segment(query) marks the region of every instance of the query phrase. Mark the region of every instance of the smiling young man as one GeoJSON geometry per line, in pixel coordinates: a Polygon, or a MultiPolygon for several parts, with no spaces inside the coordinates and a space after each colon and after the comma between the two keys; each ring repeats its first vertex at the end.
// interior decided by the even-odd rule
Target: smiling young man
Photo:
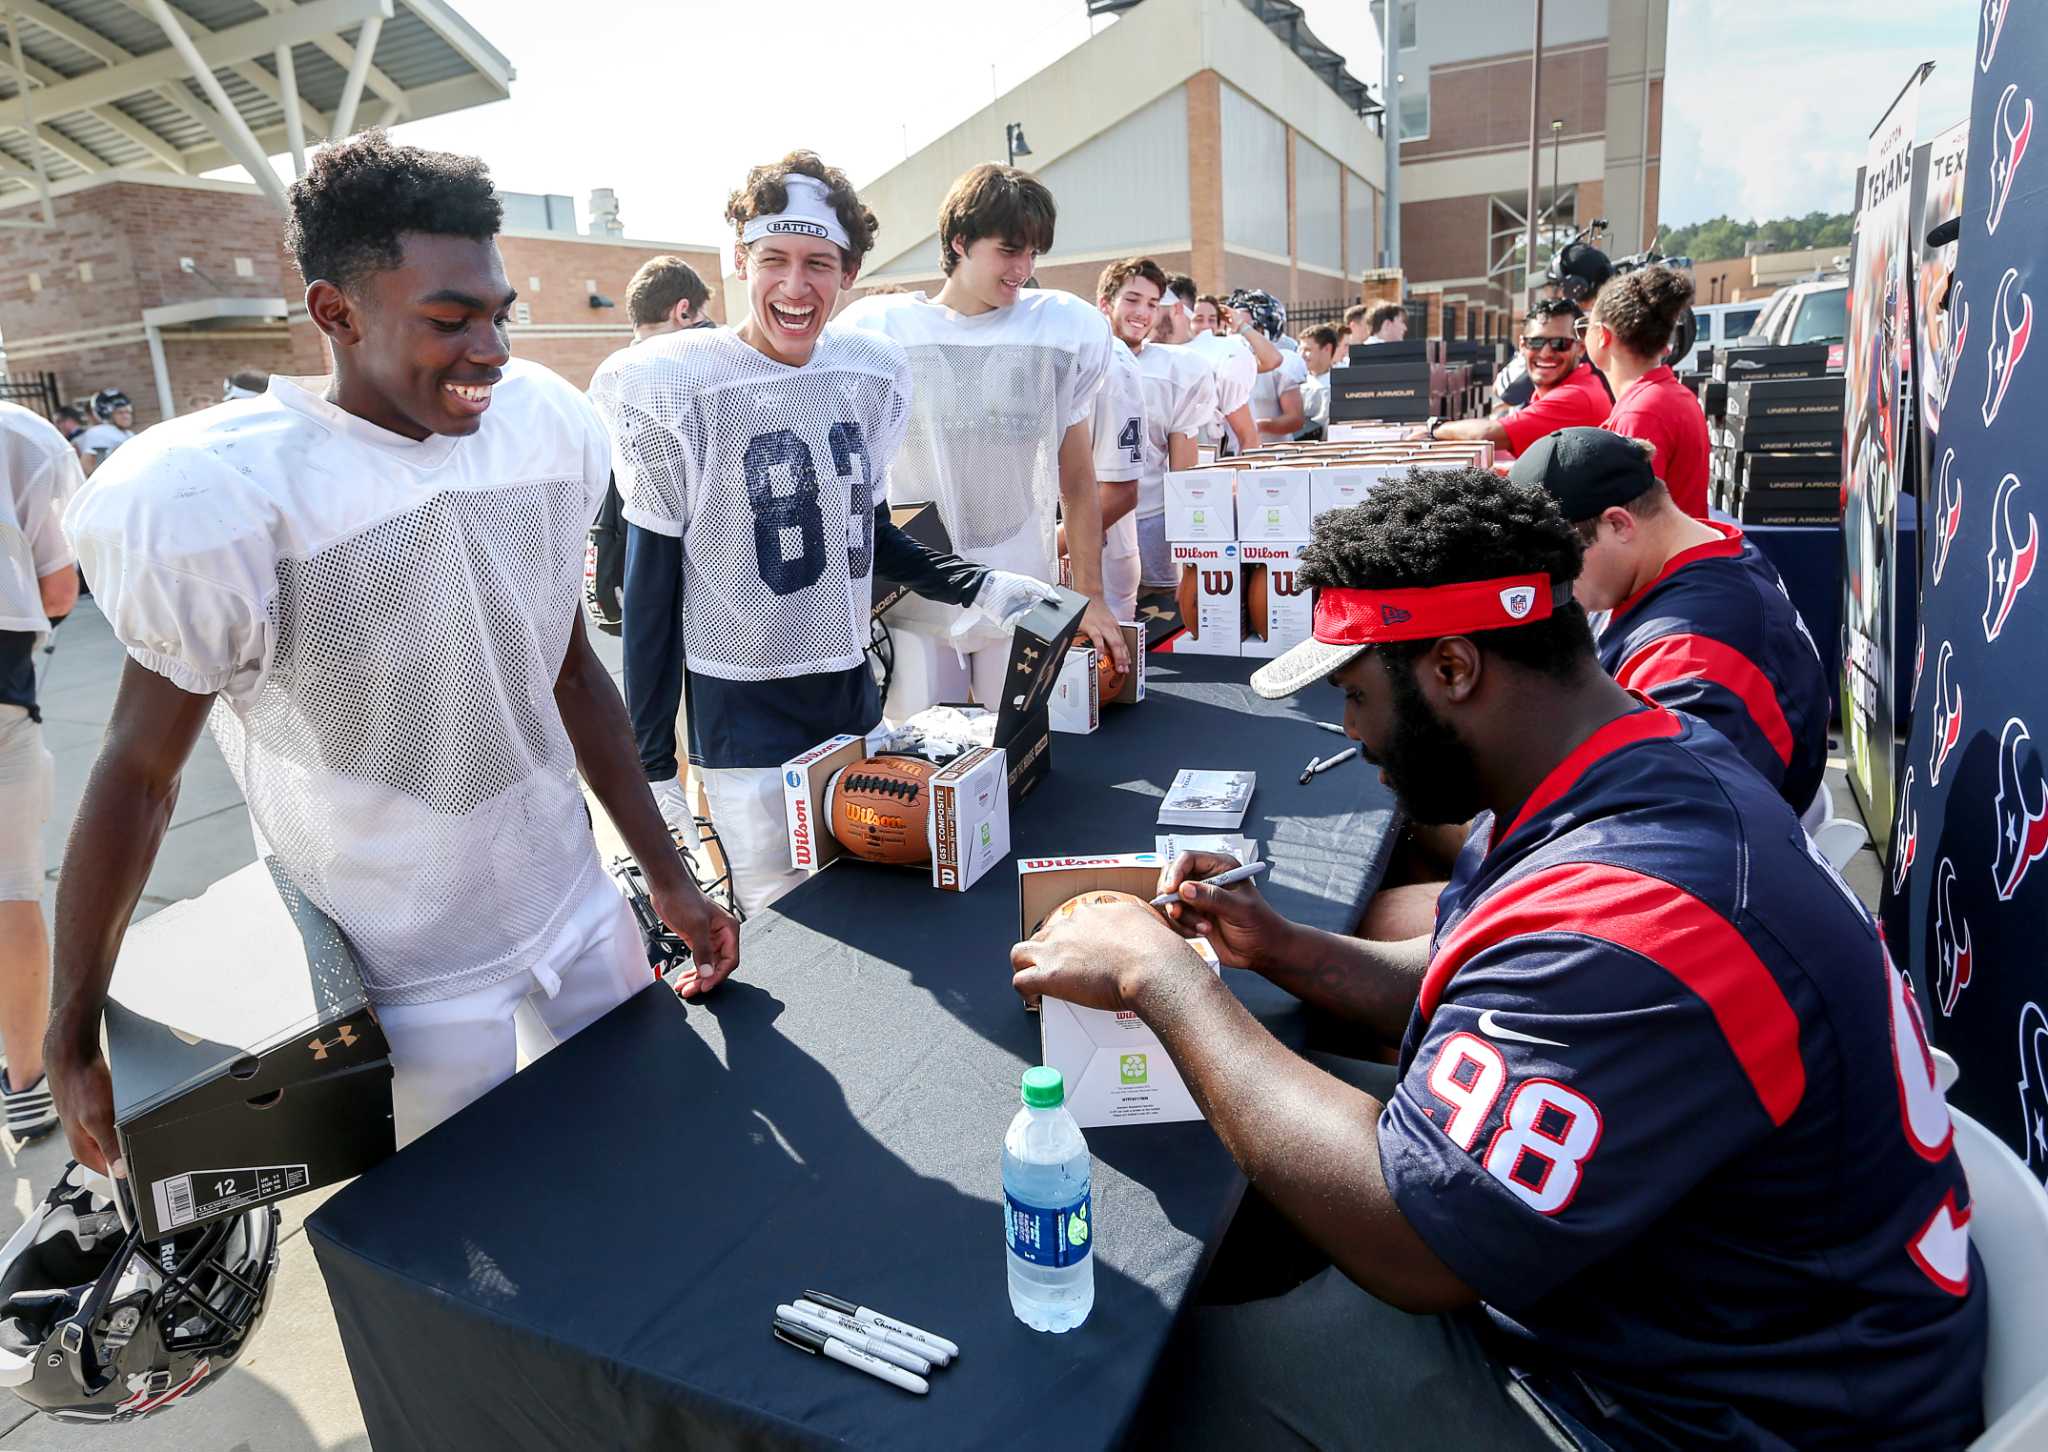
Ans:
{"type": "Polygon", "coordinates": [[[590,391],[611,433],[630,536],[624,613],[628,693],[636,719],[671,719],[687,679],[689,744],[744,912],[759,911],[803,879],[789,864],[780,764],[836,733],[866,734],[879,724],[882,704],[865,656],[876,569],[950,608],[969,608],[993,630],[1051,592],[1037,580],[926,550],[892,525],[884,487],[911,416],[911,368],[902,348],[884,336],[826,322],[873,244],[877,224],[844,175],[806,151],[754,168],[728,201],[735,271],[747,283],[751,314],[739,328],[674,332],[617,352],[599,368],[590,391]],[[680,554],[680,592],[636,563],[654,547],[680,554]]]}
{"type": "Polygon", "coordinates": [[[1333,1266],[1279,1297],[1199,1310],[1152,1403],[1172,1425],[1146,1429],[1148,1446],[1550,1446],[1575,1427],[1596,1447],[1907,1448],[1966,1445],[1981,1427],[1986,1298],[1968,1235],[1969,1195],[1916,1007],[1870,916],[1807,842],[1793,814],[1715,731],[1626,693],[1601,669],[1571,584],[1580,566],[1579,538],[1543,492],[1472,470],[1413,473],[1318,521],[1300,573],[1315,589],[1313,638],[1253,675],[1254,689],[1278,698],[1327,680],[1344,694],[1344,727],[1419,821],[1476,820],[1429,941],[1397,948],[1291,925],[1253,887],[1200,884],[1230,859],[1187,853],[1161,876],[1180,929],[1354,1028],[1361,1046],[1399,1042],[1398,1066],[1350,1065],[1340,1079],[1275,1040],[1159,914],[1139,901],[1083,907],[1012,950],[1017,990],[1135,1014],[1157,1033],[1215,1131],[1261,1193],[1333,1266]]]}
{"type": "Polygon", "coordinates": [[[1108,264],[1098,280],[1098,306],[1109,320],[1113,336],[1135,360],[1144,387],[1145,407],[1135,524],[1145,586],[1169,589],[1176,579],[1164,531],[1164,476],[1168,470],[1192,468],[1196,461],[1196,435],[1217,418],[1215,373],[1199,356],[1185,349],[1151,341],[1156,317],[1169,293],[1165,273],[1150,258],[1130,258],[1108,264]]]}
{"type": "MultiPolygon", "coordinates": [[[[1026,288],[1040,257],[1053,246],[1057,207],[1045,184],[1022,170],[990,163],[961,175],[941,204],[937,232],[945,283],[934,298],[918,292],[867,296],[847,308],[840,323],[891,339],[907,351],[915,386],[907,437],[887,477],[893,502],[933,501],[955,551],[978,563],[1045,581],[1057,580],[1056,521],[1065,522],[1073,588],[1088,598],[1080,633],[1127,670],[1129,651],[1104,596],[1101,518],[1091,425],[1096,399],[1112,364],[1112,341],[1103,318],[1082,300],[1064,291],[1026,288]]],[[[891,613],[896,630],[896,672],[886,710],[898,720],[941,699],[942,652],[959,652],[976,701],[995,703],[1008,665],[1009,633],[936,601],[907,600],[891,613]]]]}
{"type": "Polygon", "coordinates": [[[1416,438],[1490,441],[1516,455],[1526,450],[1539,439],[1562,428],[1599,425],[1611,413],[1614,403],[1604,380],[1585,359],[1583,346],[1574,329],[1582,314],[1576,303],[1547,299],[1532,306],[1524,320],[1520,352],[1535,387],[1531,402],[1492,417],[1433,424],[1413,432],[1416,438]]]}
{"type": "MultiPolygon", "coordinates": [[[[1250,404],[1263,366],[1249,339],[1257,334],[1247,324],[1226,326],[1227,307],[1211,294],[1197,298],[1190,311],[1192,331],[1184,346],[1209,366],[1215,376],[1218,396],[1217,419],[1204,428],[1199,442],[1229,455],[1255,448],[1261,440],[1250,404]]],[[[1278,364],[1278,352],[1273,350],[1274,366],[1278,364]]]]}
{"type": "Polygon", "coordinates": [[[1597,644],[1600,661],[1621,685],[1674,710],[1683,710],[1719,730],[1795,811],[1804,811],[1823,785],[1830,701],[1826,673],[1812,638],[1773,567],[1735,525],[1700,521],[1681,509],[1655,470],[1652,445],[1608,430],[1580,427],[1549,436],[1515,461],[1510,478],[1546,490],[1579,533],[1586,552],[1574,595],[1586,612],[1609,612],[1597,644]]]}
{"type": "Polygon", "coordinates": [[[510,361],[505,329],[513,298],[494,240],[501,214],[486,168],[474,159],[398,146],[375,130],[323,149],[291,191],[286,239],[307,282],[306,308],[329,342],[336,369],[329,379],[271,379],[268,393],[158,425],[106,462],[67,514],[66,526],[108,621],[129,652],[108,733],[76,820],[59,889],[54,999],[46,1062],[75,1155],[98,1170],[115,1154],[109,1079],[98,1036],[110,971],[177,799],[182,768],[207,718],[265,842],[296,888],[334,919],[353,947],[393,1055],[396,1132],[404,1144],[649,982],[636,921],[600,864],[574,777],[580,770],[644,868],[656,909],[696,952],[695,992],[719,982],[737,962],[736,925],[694,887],[638,770],[619,693],[585,638],[579,605],[584,532],[607,480],[609,449],[600,422],[577,391],[544,368],[510,361]]]}

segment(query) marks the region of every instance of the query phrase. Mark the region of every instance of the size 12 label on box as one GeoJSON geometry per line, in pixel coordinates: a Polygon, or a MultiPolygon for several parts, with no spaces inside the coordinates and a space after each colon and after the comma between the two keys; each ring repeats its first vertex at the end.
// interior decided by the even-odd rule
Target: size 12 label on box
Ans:
{"type": "Polygon", "coordinates": [[[295,1165],[208,1170],[179,1175],[154,1182],[151,1188],[158,1224],[171,1229],[305,1189],[311,1183],[307,1165],[295,1165]]]}

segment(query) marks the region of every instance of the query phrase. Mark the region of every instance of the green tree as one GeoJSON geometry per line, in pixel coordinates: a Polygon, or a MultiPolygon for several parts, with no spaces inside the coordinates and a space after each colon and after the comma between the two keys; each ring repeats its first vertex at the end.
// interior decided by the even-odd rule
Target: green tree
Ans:
{"type": "Polygon", "coordinates": [[[1691,256],[1697,263],[1744,256],[1748,243],[1757,242],[1772,251],[1791,251],[1809,248],[1846,246],[1851,238],[1853,214],[1814,211],[1802,216],[1759,221],[1741,221],[1722,216],[1668,231],[1660,236],[1659,249],[1668,255],[1691,256]]]}

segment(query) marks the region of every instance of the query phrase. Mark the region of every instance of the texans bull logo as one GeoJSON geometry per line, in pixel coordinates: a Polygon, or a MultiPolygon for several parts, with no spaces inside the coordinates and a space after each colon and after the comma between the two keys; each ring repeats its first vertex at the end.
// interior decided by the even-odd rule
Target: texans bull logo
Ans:
{"type": "Polygon", "coordinates": [[[1942,768],[1960,738],[1962,731],[1963,692],[1959,683],[1950,690],[1949,667],[1954,652],[1951,642],[1944,640],[1938,652],[1932,725],[1932,743],[1930,751],[1930,785],[1939,785],[1942,768]]]}
{"type": "Polygon", "coordinates": [[[1909,705],[1916,706],[1924,664],[1925,652],[1925,623],[1923,619],[1918,626],[1911,687],[1909,693],[1909,705]]]}
{"type": "Polygon", "coordinates": [[[1981,414],[1987,428],[1995,421],[2013,375],[2026,351],[2030,337],[2032,318],[2031,297],[2024,292],[2019,292],[2020,314],[2016,322],[2011,313],[2011,299],[2017,283],[2017,268],[2008,268],[2002,277],[1994,301],[1991,339],[1987,354],[1987,384],[1981,414]]]}
{"type": "Polygon", "coordinates": [[[1963,283],[1951,273],[1946,306],[1950,322],[1948,337],[1940,349],[1935,377],[1929,381],[1939,385],[1939,406],[1946,407],[1958,373],[1969,329],[1969,307],[1963,296],[1963,283]]]}
{"type": "Polygon", "coordinates": [[[2024,1145],[2028,1167],[2037,1175],[2048,1181],[2048,1016],[2038,1004],[2030,1001],[2022,1007],[2019,1025],[2020,1077],[2017,1084],[2021,1103],[2024,1145]]]}
{"type": "Polygon", "coordinates": [[[2030,138],[2033,109],[2031,99],[2018,97],[2016,82],[2007,86],[1999,99],[1992,130],[1990,163],[1991,201],[1986,221],[1988,236],[1996,233],[2030,138]],[[2017,99],[2021,108],[2016,113],[2014,104],[2017,99]]]}
{"type": "Polygon", "coordinates": [[[2038,753],[2031,748],[2031,736],[2024,722],[2015,716],[2006,723],[2000,739],[1997,793],[1994,804],[1994,818],[1998,834],[1992,871],[1998,898],[2003,901],[2012,899],[2035,861],[2048,851],[2048,778],[2044,778],[2038,753]]]}
{"type": "Polygon", "coordinates": [[[1895,893],[1903,891],[1908,874],[1917,854],[1917,810],[1912,805],[1912,796],[1915,783],[1915,770],[1909,766],[1898,800],[1896,811],[1896,825],[1892,856],[1892,886],[1895,893]]]}
{"type": "Polygon", "coordinates": [[[1931,563],[1932,582],[1937,585],[1941,583],[1951,549],[1958,533],[1962,516],[1963,500],[1962,483],[1953,470],[1955,449],[1945,449],[1940,465],[1938,480],[1934,546],[1931,563]]]}
{"type": "Polygon", "coordinates": [[[2002,29],[2011,0],[1982,0],[1981,11],[1981,37],[1979,63],[1980,71],[1987,73],[1997,50],[2002,29]]]}
{"type": "Polygon", "coordinates": [[[1973,955],[1969,926],[1954,906],[1953,893],[1958,874],[1951,859],[1943,857],[1938,864],[1932,936],[1936,957],[1934,981],[1938,1006],[1945,1017],[1951,1015],[1961,992],[1970,983],[1973,955]]]}
{"type": "Polygon", "coordinates": [[[1991,510],[1992,545],[1987,554],[1987,602],[1981,618],[1987,644],[1997,639],[2007,621],[2020,591],[2026,586],[2034,572],[2038,557],[2038,527],[2032,511],[2025,512],[2026,529],[2023,543],[2012,520],[2010,505],[2021,484],[2015,475],[2007,474],[2000,482],[1991,510]]]}

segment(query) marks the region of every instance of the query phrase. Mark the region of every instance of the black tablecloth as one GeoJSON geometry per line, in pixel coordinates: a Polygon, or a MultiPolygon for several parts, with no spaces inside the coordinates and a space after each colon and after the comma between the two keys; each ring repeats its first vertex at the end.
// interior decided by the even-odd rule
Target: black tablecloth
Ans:
{"type": "MultiPolygon", "coordinates": [[[[1017,932],[1016,873],[1006,862],[964,895],[941,894],[905,871],[842,861],[745,926],[741,973],[699,1005],[652,987],[335,1197],[309,1221],[371,1435],[379,1449],[825,1446],[965,1448],[1033,1443],[1071,1452],[1114,1444],[1124,1432],[1183,1300],[1232,1217],[1244,1182],[1204,1123],[1089,1130],[1095,1160],[1096,1306],[1086,1325],[1061,1337],[1029,1331],[1008,1308],[1000,1223],[1000,1146],[1023,1068],[1038,1061],[1038,1027],[1008,986],[1007,950],[1017,932]],[[811,1287],[860,1301],[957,1340],[964,1352],[922,1399],[772,1340],[772,1307],[811,1287]]],[[[1260,781],[1245,828],[1275,865],[1262,885],[1283,913],[1324,927],[1346,929],[1383,874],[1394,813],[1373,772],[1355,761],[1300,787],[1300,767],[1346,743],[1308,724],[1308,711],[1337,712],[1334,692],[1310,692],[1304,705],[1260,702],[1244,683],[1252,661],[1187,658],[1155,664],[1151,698],[1090,737],[1054,737],[1054,772],[1018,809],[1012,831],[1022,856],[1151,849],[1162,788],[1178,766],[1257,769],[1260,781]]],[[[1283,1039],[1303,1040],[1304,1011],[1262,979],[1232,971],[1230,984],[1283,1039]]]]}

